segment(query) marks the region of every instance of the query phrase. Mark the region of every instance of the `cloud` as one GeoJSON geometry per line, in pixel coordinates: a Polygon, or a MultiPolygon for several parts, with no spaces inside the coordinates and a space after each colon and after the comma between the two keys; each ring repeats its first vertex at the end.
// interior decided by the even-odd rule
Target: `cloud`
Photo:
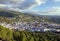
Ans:
{"type": "Polygon", "coordinates": [[[25,1],[25,0],[20,1],[22,0],[0,0],[0,3],[3,4],[19,4],[25,1]]]}
{"type": "Polygon", "coordinates": [[[0,9],[9,9],[9,7],[13,6],[11,5],[0,4],[0,9]]]}
{"type": "Polygon", "coordinates": [[[54,7],[50,8],[50,9],[39,12],[37,12],[38,14],[45,15],[60,15],[60,7],[54,7]]]}
{"type": "Polygon", "coordinates": [[[2,5],[7,5],[5,7],[8,7],[8,8],[19,8],[19,9],[27,9],[27,8],[33,8],[34,7],[43,4],[46,2],[46,0],[0,0],[0,4],[2,4],[0,5],[1,7],[2,5]],[[8,6],[8,5],[10,5],[8,6]],[[9,7],[9,6],[11,6],[9,7]]]}
{"type": "Polygon", "coordinates": [[[53,0],[53,2],[60,2],[60,0],[53,0]]]}
{"type": "MultiPolygon", "coordinates": [[[[26,12],[24,11],[29,12],[33,12],[37,14],[38,12],[38,15],[60,15],[60,7],[53,7],[47,10],[48,9],[40,11],[36,10],[32,10],[30,9],[36,6],[38,6],[42,4],[44,4],[49,0],[1,0],[0,3],[0,8],[8,10],[18,11],[21,12],[26,12]]],[[[60,0],[51,0],[54,2],[60,2],[60,0]]]]}
{"type": "Polygon", "coordinates": [[[10,11],[12,7],[12,11],[14,8],[16,11],[16,7],[17,9],[19,5],[25,1],[25,0],[20,1],[22,0],[0,0],[0,9],[6,9],[6,10],[10,9],[10,11]]]}
{"type": "Polygon", "coordinates": [[[28,13],[36,15],[60,15],[60,7],[56,7],[58,6],[54,7],[51,7],[51,8],[39,11],[37,10],[29,10],[29,12],[28,13]]]}
{"type": "Polygon", "coordinates": [[[43,4],[47,1],[45,0],[27,0],[19,6],[21,10],[22,9],[27,8],[32,8],[39,5],[43,4]],[[22,7],[22,8],[21,9],[21,7],[22,7]]]}

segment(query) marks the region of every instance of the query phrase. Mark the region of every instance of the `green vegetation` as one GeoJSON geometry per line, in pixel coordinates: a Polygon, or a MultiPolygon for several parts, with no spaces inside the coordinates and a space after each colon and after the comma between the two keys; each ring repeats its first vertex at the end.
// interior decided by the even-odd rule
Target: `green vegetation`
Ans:
{"type": "Polygon", "coordinates": [[[11,30],[0,25],[0,40],[5,41],[60,41],[60,35],[59,34],[49,33],[36,32],[31,32],[23,31],[19,31],[11,30]]]}
{"type": "Polygon", "coordinates": [[[22,13],[13,11],[0,11],[0,22],[12,23],[13,22],[35,22],[33,21],[45,22],[55,23],[59,23],[60,19],[60,17],[55,18],[57,17],[47,16],[39,16],[31,15],[26,13],[22,13]]]}
{"type": "Polygon", "coordinates": [[[13,40],[13,32],[11,30],[7,29],[4,27],[0,25],[0,40],[6,41],[10,41],[13,40]]]}
{"type": "Polygon", "coordinates": [[[18,12],[11,11],[9,12],[0,11],[0,22],[12,23],[13,22],[20,22],[18,21],[22,22],[20,21],[24,22],[28,22],[33,21],[36,19],[32,16],[27,14],[25,14],[18,12]]]}
{"type": "Polygon", "coordinates": [[[14,17],[18,15],[11,12],[0,11],[0,16],[9,17],[14,17]]]}
{"type": "Polygon", "coordinates": [[[43,21],[47,22],[49,21],[45,18],[38,16],[31,15],[26,13],[23,13],[12,11],[7,12],[9,11],[5,12],[7,11],[0,11],[0,22],[12,23],[13,22],[30,22],[39,21],[39,22],[43,21]]]}
{"type": "Polygon", "coordinates": [[[12,11],[0,11],[0,22],[3,22],[10,23],[10,24],[14,22],[32,22],[36,21],[43,22],[55,23],[59,24],[58,23],[60,24],[60,16],[37,16],[25,13],[23,13],[12,11]]]}

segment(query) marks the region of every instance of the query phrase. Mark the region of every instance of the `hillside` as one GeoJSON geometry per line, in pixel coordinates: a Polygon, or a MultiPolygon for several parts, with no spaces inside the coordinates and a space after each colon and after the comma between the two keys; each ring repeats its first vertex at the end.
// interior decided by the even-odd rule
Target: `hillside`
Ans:
{"type": "Polygon", "coordinates": [[[60,24],[60,23],[59,20],[60,22],[60,17],[58,16],[41,16],[43,15],[38,16],[26,13],[17,12],[13,11],[0,11],[0,22],[12,23],[13,22],[35,22],[33,21],[44,22],[55,23],[59,23],[60,24]]]}
{"type": "MultiPolygon", "coordinates": [[[[4,27],[0,25],[0,40],[5,41],[60,41],[60,35],[59,37],[60,34],[58,33],[59,34],[50,32],[49,31],[45,33],[46,32],[31,32],[27,31],[23,30],[25,31],[16,30],[12,30],[6,27],[4,27]]],[[[41,21],[42,23],[45,22],[54,23],[58,23],[56,20],[60,18],[59,17],[55,18],[57,17],[49,16],[37,16],[24,13],[12,11],[7,12],[5,11],[0,11],[0,22],[7,23],[12,24],[10,23],[17,22],[29,22],[27,23],[32,22],[38,21],[39,22],[38,25],[41,21]]],[[[36,24],[34,27],[37,26],[36,24]]],[[[58,21],[59,21],[60,20],[58,20],[58,21]]],[[[7,24],[6,23],[6,25],[7,25],[7,24]]]]}
{"type": "Polygon", "coordinates": [[[10,30],[0,25],[0,41],[60,41],[60,36],[57,34],[52,33],[48,32],[49,33],[36,32],[32,32],[22,31],[18,31],[10,30]]]}
{"type": "Polygon", "coordinates": [[[32,15],[31,15],[24,13],[17,12],[11,11],[7,12],[3,11],[0,11],[0,22],[6,22],[4,21],[8,22],[6,21],[11,22],[18,22],[18,21],[22,22],[20,21],[25,22],[29,22],[38,20],[41,21],[40,17],[32,15]]]}

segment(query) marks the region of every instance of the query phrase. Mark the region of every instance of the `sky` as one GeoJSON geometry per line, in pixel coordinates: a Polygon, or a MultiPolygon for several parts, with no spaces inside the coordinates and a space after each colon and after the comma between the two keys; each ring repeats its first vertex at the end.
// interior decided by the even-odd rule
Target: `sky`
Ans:
{"type": "Polygon", "coordinates": [[[10,10],[22,12],[30,12],[28,13],[32,12],[32,14],[45,15],[60,15],[60,0],[0,0],[0,9],[6,10],[10,10]]]}

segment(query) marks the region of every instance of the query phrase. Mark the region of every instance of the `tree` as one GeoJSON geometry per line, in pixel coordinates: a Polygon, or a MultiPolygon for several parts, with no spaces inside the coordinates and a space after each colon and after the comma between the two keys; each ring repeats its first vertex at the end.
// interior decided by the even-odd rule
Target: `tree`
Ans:
{"type": "Polygon", "coordinates": [[[35,38],[31,37],[30,41],[34,41],[34,39],[35,38]]]}

